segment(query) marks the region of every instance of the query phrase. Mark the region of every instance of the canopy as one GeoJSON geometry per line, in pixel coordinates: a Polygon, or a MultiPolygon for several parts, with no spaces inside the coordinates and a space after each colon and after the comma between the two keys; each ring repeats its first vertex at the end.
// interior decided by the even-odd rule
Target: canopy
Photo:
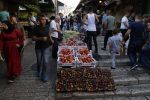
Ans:
{"type": "Polygon", "coordinates": [[[57,0],[59,1],[65,5],[64,8],[64,15],[68,15],[70,13],[74,11],[80,2],[82,0],[57,0]]]}

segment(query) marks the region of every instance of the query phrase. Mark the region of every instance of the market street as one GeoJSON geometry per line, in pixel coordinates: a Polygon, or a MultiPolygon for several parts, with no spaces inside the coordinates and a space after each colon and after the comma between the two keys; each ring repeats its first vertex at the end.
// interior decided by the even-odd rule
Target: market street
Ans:
{"type": "MultiPolygon", "coordinates": [[[[56,93],[54,87],[51,87],[55,84],[55,80],[56,76],[54,73],[56,72],[55,66],[55,61],[51,60],[52,63],[50,64],[49,73],[50,80],[46,83],[41,82],[39,78],[37,77],[36,76],[36,69],[34,65],[35,65],[36,61],[34,50],[34,45],[30,42],[26,47],[24,53],[22,64],[23,64],[23,71],[22,75],[18,78],[17,79],[15,83],[11,84],[7,84],[7,82],[4,77],[4,66],[1,66],[0,73],[0,100],[57,100],[55,99],[64,100],[78,100],[76,99],[83,100],[150,100],[150,83],[149,85],[150,80],[150,76],[147,72],[140,68],[133,72],[129,72],[129,67],[127,67],[127,64],[128,60],[117,60],[119,65],[117,69],[111,71],[114,78],[115,82],[117,85],[117,90],[114,92],[110,92],[90,93],[75,93],[71,94],[71,93],[67,94],[56,93]]],[[[104,60],[109,58],[108,51],[103,51],[99,50],[99,54],[100,54],[102,58],[99,62],[99,66],[100,68],[102,68],[110,69],[109,65],[111,65],[111,63],[110,58],[108,61],[104,60]],[[102,67],[101,67],[100,66],[104,66],[102,67]]],[[[101,43],[100,36],[99,38],[99,44],[101,43]]],[[[124,58],[119,58],[122,59],[124,58]]]]}

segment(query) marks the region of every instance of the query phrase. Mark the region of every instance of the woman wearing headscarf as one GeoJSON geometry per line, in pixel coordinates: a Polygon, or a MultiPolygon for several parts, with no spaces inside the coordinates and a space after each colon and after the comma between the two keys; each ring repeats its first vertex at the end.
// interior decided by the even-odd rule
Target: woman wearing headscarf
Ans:
{"type": "Polygon", "coordinates": [[[11,23],[11,21],[8,22],[4,24],[8,25],[6,26],[8,27],[4,27],[4,31],[1,33],[0,40],[0,53],[4,53],[5,60],[7,65],[7,75],[8,81],[9,83],[13,83],[16,77],[20,75],[21,73],[21,55],[19,50],[20,48],[23,44],[24,38],[23,34],[19,29],[15,28],[15,25],[11,23]]]}

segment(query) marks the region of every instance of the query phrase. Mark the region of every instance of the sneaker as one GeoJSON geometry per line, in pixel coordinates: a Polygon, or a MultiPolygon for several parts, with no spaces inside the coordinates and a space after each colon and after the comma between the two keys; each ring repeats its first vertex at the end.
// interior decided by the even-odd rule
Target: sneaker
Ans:
{"type": "Polygon", "coordinates": [[[41,77],[41,73],[37,72],[37,77],[41,77]]]}
{"type": "Polygon", "coordinates": [[[8,83],[14,83],[14,80],[8,80],[8,83]]]}
{"type": "Polygon", "coordinates": [[[119,54],[119,52],[116,52],[116,54],[119,54]]]}
{"type": "Polygon", "coordinates": [[[48,82],[48,77],[43,77],[40,79],[44,82],[48,82]]]}
{"type": "Polygon", "coordinates": [[[111,67],[111,69],[117,69],[115,67],[111,67]]]}
{"type": "Polygon", "coordinates": [[[106,51],[106,48],[102,48],[100,49],[106,51]]]}
{"type": "Polygon", "coordinates": [[[43,83],[44,81],[44,83],[47,82],[49,81],[46,79],[41,79],[43,83]]]}
{"type": "Polygon", "coordinates": [[[16,78],[15,74],[14,76],[12,76],[8,77],[8,83],[14,83],[14,82],[16,78]]]}
{"type": "Polygon", "coordinates": [[[139,66],[137,64],[133,66],[130,70],[133,70],[137,68],[139,66]]]}

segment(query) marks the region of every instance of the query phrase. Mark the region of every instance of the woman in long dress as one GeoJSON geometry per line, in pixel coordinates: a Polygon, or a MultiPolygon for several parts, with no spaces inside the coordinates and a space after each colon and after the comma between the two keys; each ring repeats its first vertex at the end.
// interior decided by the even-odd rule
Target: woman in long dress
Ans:
{"type": "Polygon", "coordinates": [[[20,48],[23,44],[24,39],[23,34],[19,29],[15,28],[15,27],[12,23],[8,22],[7,24],[6,22],[7,28],[8,29],[4,29],[6,30],[1,34],[0,39],[0,53],[4,53],[5,58],[7,66],[7,70],[8,82],[10,83],[14,82],[14,79],[21,74],[21,59],[20,48]]]}

